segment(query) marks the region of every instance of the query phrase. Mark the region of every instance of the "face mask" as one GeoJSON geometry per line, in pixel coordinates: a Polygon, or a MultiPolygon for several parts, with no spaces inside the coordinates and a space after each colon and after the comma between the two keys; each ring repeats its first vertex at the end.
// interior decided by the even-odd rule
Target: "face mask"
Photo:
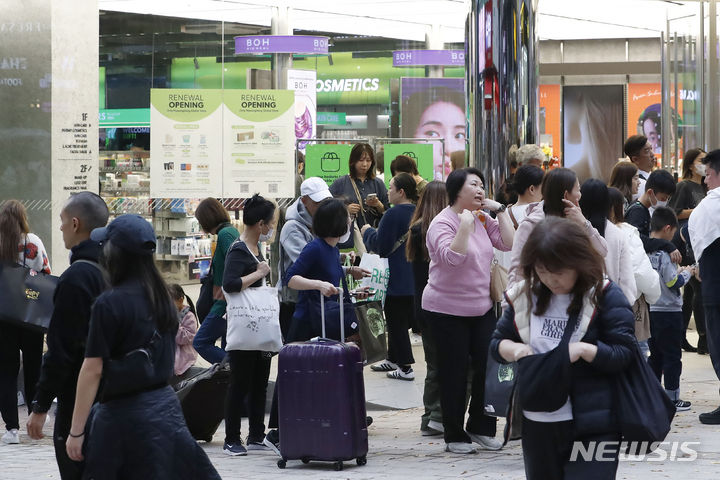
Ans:
{"type": "Polygon", "coordinates": [[[666,207],[668,203],[667,201],[659,201],[659,200],[652,206],[655,208],[666,207]]]}
{"type": "Polygon", "coordinates": [[[706,176],[706,165],[704,164],[699,164],[694,166],[696,173],[701,176],[706,176]]]}
{"type": "Polygon", "coordinates": [[[348,241],[353,230],[352,224],[351,222],[348,226],[346,233],[342,236],[340,237],[339,242],[340,243],[345,243],[348,241]]]}
{"type": "Polygon", "coordinates": [[[274,232],[274,228],[270,228],[266,234],[260,234],[259,238],[259,242],[263,242],[262,243],[269,241],[272,236],[274,232]]]}

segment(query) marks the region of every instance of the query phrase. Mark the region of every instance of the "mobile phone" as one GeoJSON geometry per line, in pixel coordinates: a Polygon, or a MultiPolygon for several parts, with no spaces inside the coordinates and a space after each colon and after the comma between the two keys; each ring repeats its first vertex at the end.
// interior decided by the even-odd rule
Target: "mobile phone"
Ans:
{"type": "Polygon", "coordinates": [[[351,297],[357,296],[363,294],[367,294],[368,298],[374,296],[377,292],[377,290],[373,288],[369,288],[365,289],[358,289],[348,292],[351,297]]]}
{"type": "Polygon", "coordinates": [[[371,193],[367,195],[366,200],[366,201],[372,199],[377,199],[377,194],[375,193],[371,193]]]}

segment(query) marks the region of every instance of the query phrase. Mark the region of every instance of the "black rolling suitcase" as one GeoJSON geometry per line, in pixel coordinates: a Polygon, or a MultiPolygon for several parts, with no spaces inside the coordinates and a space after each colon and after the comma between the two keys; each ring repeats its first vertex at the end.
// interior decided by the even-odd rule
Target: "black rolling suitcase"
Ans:
{"type": "Polygon", "coordinates": [[[219,364],[215,364],[204,371],[178,384],[176,390],[189,431],[195,439],[210,442],[212,438],[224,417],[224,409],[225,399],[230,379],[230,372],[229,365],[224,362],[219,364]]]}

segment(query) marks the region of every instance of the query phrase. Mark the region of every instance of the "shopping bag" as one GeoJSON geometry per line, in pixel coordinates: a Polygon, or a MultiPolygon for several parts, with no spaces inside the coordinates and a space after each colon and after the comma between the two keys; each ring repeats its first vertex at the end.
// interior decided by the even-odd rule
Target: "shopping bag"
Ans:
{"type": "Polygon", "coordinates": [[[0,266],[0,312],[0,321],[16,325],[21,327],[43,332],[48,329],[54,308],[53,301],[54,292],[58,281],[58,277],[43,273],[39,273],[27,268],[5,264],[0,266]]]}
{"type": "Polygon", "coordinates": [[[370,276],[363,279],[361,283],[361,287],[368,287],[377,291],[375,295],[369,298],[368,301],[379,301],[384,307],[385,298],[387,290],[390,272],[387,258],[382,258],[376,254],[365,253],[361,259],[359,267],[366,269],[371,272],[370,276]]]}
{"type": "Polygon", "coordinates": [[[672,421],[676,412],[676,407],[660,384],[648,363],[643,357],[638,344],[634,341],[631,363],[622,371],[615,375],[616,409],[620,429],[623,441],[628,443],[628,450],[634,455],[644,455],[655,449],[665,438],[670,430],[672,421]]]}
{"type": "Polygon", "coordinates": [[[239,350],[278,352],[283,345],[280,324],[280,306],[276,288],[264,285],[260,287],[250,287],[239,292],[229,293],[223,290],[227,303],[226,315],[227,320],[226,351],[239,350]]]}
{"type": "Polygon", "coordinates": [[[357,318],[359,335],[361,340],[360,344],[364,359],[367,364],[378,362],[387,358],[387,330],[383,312],[383,308],[381,303],[377,301],[370,301],[368,302],[359,302],[355,304],[355,313],[357,318]]]}
{"type": "Polygon", "coordinates": [[[485,415],[502,418],[507,417],[517,376],[517,363],[513,363],[503,364],[496,361],[490,352],[488,355],[485,382],[485,415]]]}

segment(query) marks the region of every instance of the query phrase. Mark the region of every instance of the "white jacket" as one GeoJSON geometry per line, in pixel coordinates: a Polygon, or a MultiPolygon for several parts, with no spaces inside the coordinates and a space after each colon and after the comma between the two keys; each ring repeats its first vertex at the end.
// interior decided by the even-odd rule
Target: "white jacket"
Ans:
{"type": "Polygon", "coordinates": [[[645,251],[637,229],[633,226],[627,223],[620,223],[616,225],[626,236],[630,254],[637,290],[637,296],[635,300],[641,295],[645,295],[645,300],[650,304],[654,304],[659,299],[661,292],[658,273],[652,267],[645,251]]]}
{"type": "Polygon", "coordinates": [[[619,228],[609,221],[606,221],[605,232],[604,237],[607,243],[607,254],[604,259],[606,268],[607,276],[620,287],[631,305],[636,301],[639,296],[637,292],[636,282],[634,272],[631,248],[627,235],[619,228]]]}

